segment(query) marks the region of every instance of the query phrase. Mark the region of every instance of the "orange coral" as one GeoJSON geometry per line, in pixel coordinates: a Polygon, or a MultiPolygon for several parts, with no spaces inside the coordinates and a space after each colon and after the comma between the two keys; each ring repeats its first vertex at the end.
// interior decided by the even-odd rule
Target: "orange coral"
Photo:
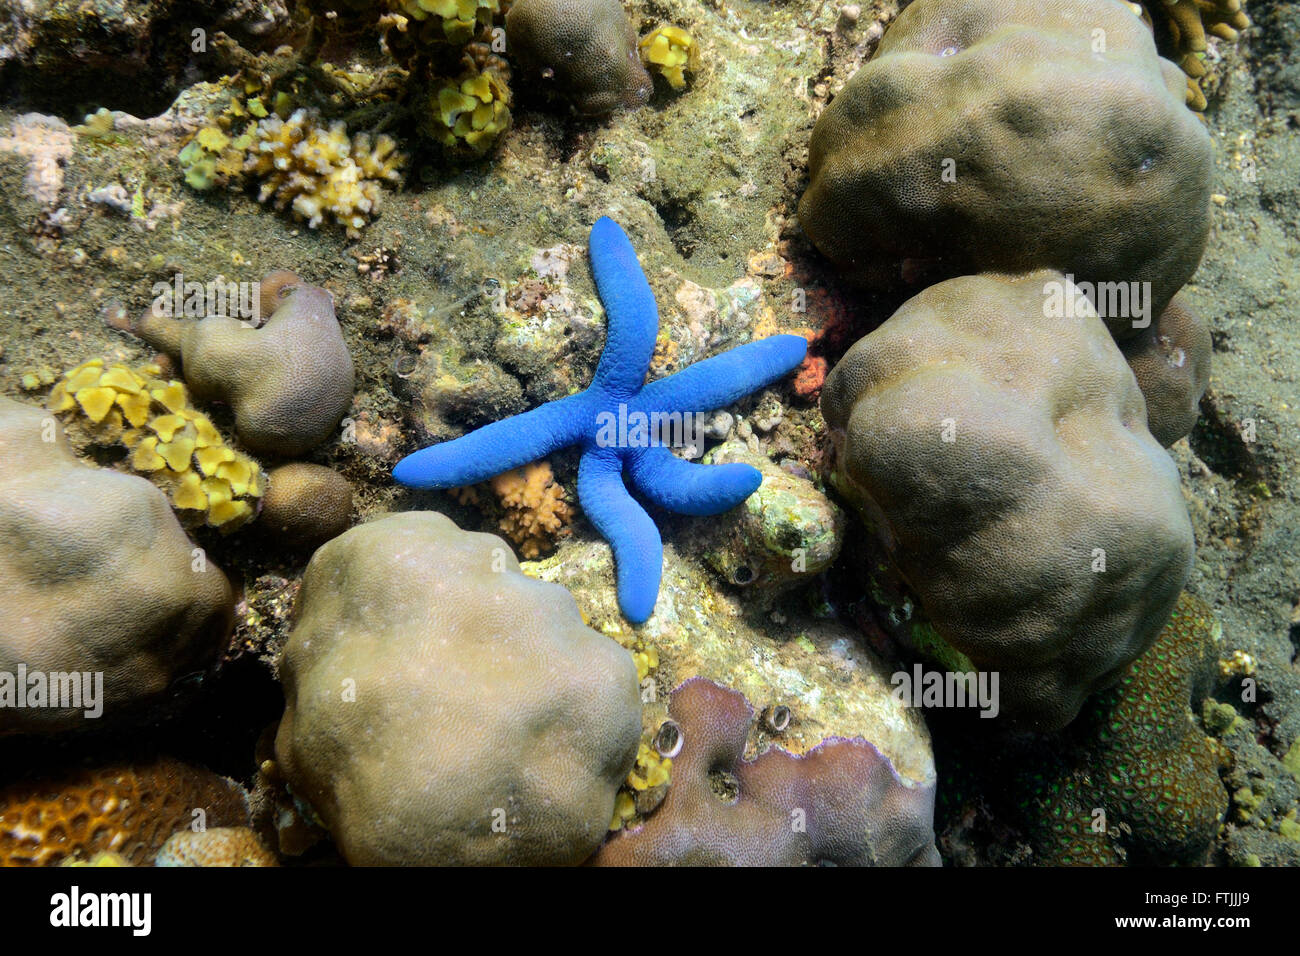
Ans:
{"type": "MultiPolygon", "coordinates": [[[[553,548],[557,539],[571,521],[573,510],[566,499],[563,487],[556,483],[550,464],[540,460],[498,475],[487,482],[496,497],[501,513],[498,527],[517,546],[524,559],[536,559],[553,548]]],[[[478,491],[481,486],[452,489],[453,494],[461,503],[485,507],[478,491]]]]}
{"type": "Polygon", "coordinates": [[[0,866],[52,866],[70,858],[90,858],[108,850],[135,865],[148,864],[170,835],[193,824],[196,810],[203,810],[207,826],[244,825],[248,819],[244,794],[235,784],[209,771],[163,757],[142,765],[130,763],[70,770],[37,779],[18,781],[0,789],[0,866]]]}
{"type": "Polygon", "coordinates": [[[261,842],[253,831],[246,827],[217,827],[201,831],[183,830],[171,835],[157,855],[155,865],[173,867],[278,867],[277,858],[261,842]]]}

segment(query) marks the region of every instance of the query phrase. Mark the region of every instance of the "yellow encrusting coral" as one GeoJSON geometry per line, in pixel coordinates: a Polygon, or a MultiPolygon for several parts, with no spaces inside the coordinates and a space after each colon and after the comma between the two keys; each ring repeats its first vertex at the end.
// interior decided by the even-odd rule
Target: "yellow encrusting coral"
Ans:
{"type": "Polygon", "coordinates": [[[421,118],[421,125],[425,133],[453,153],[462,153],[476,157],[485,155],[511,125],[511,94],[506,76],[500,70],[490,67],[486,69],[470,68],[454,79],[438,80],[421,118]]]}
{"type": "Polygon", "coordinates": [[[679,91],[685,88],[687,84],[685,73],[696,71],[698,56],[698,47],[691,35],[681,28],[670,25],[662,25],[643,37],[638,44],[641,57],[648,69],[662,75],[673,89],[679,91]]]}
{"type": "Polygon", "coordinates": [[[389,0],[388,6],[391,11],[426,25],[420,38],[426,41],[434,41],[440,39],[452,44],[461,45],[469,41],[478,28],[490,25],[501,9],[500,0],[389,0]]]}
{"type": "Polygon", "coordinates": [[[51,411],[83,418],[90,439],[99,445],[122,444],[131,452],[126,460],[131,469],[146,476],[167,492],[174,508],[190,514],[193,523],[204,523],[228,533],[257,516],[257,502],[265,490],[265,478],[257,461],[229,447],[211,420],[191,406],[185,386],[179,381],[162,379],[160,366],[149,364],[134,370],[121,363],[105,366],[103,359],[92,359],[68,371],[52,390],[46,402],[51,411]]]}

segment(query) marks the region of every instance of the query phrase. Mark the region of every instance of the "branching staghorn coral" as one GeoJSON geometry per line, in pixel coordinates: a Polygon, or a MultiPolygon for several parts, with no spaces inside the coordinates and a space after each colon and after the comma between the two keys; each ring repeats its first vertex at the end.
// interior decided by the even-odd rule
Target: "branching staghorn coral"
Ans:
{"type": "MultiPolygon", "coordinates": [[[[572,509],[566,500],[563,487],[556,482],[550,464],[540,460],[503,473],[490,479],[486,484],[493,492],[502,510],[499,527],[519,549],[525,559],[536,559],[553,548],[556,540],[572,519],[572,509]]],[[[457,499],[466,504],[484,505],[477,490],[483,486],[469,486],[453,491],[457,499]]]]}
{"type": "Polygon", "coordinates": [[[1139,10],[1143,20],[1156,32],[1158,42],[1187,75],[1187,105],[1194,110],[1205,111],[1207,102],[1203,85],[1210,73],[1205,61],[1211,35],[1230,43],[1238,42],[1240,32],[1252,26],[1240,0],[1147,0],[1143,5],[1129,4],[1139,10]]]}

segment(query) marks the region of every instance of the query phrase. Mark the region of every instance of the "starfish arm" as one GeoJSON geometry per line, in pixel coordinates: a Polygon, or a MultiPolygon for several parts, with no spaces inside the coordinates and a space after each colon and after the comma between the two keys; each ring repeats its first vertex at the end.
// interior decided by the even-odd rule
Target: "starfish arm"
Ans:
{"type": "Polygon", "coordinates": [[[665,446],[655,446],[634,451],[629,457],[628,470],[634,487],[656,505],[672,512],[697,516],[716,515],[735,507],[757,490],[762,480],[761,472],[749,465],[738,463],[707,465],[685,461],[676,457],[665,446]]]}
{"type": "Polygon", "coordinates": [[[807,342],[802,336],[782,334],[746,344],[692,365],[672,375],[647,384],[632,404],[635,409],[648,413],[652,411],[706,411],[728,406],[740,398],[782,378],[802,362],[807,352],[807,342]]]}
{"type": "Polygon", "coordinates": [[[593,387],[617,399],[625,399],[635,394],[643,385],[655,345],[659,321],[656,301],[627,236],[613,220],[602,216],[593,226],[590,234],[589,251],[597,289],[607,315],[606,341],[593,381],[593,387]]]}
{"type": "Polygon", "coordinates": [[[622,461],[614,449],[588,448],[579,462],[578,495],[583,509],[597,530],[610,544],[614,554],[619,604],[623,614],[630,621],[637,624],[644,622],[653,612],[662,573],[662,541],[654,522],[629,493],[622,480],[622,461]]]}
{"type": "Polygon", "coordinates": [[[458,487],[477,483],[509,470],[544,457],[561,448],[579,442],[587,432],[592,417],[586,392],[543,404],[527,412],[494,422],[458,438],[430,446],[405,457],[394,466],[393,477],[400,483],[411,487],[432,489],[458,487]]]}

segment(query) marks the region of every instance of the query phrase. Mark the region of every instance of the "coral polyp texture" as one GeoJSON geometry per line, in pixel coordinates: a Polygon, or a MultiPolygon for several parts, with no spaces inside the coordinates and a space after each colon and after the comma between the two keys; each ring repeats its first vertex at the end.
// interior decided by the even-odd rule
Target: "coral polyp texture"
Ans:
{"type": "Polygon", "coordinates": [[[327,467],[308,463],[294,462],[272,470],[267,477],[267,489],[258,525],[264,533],[291,547],[312,548],[344,532],[351,522],[354,508],[354,490],[350,482],[337,472],[327,467]]]}
{"type": "Polygon", "coordinates": [[[1208,105],[1202,85],[1209,73],[1207,62],[1210,36],[1234,44],[1242,32],[1252,26],[1241,0],[1147,0],[1143,5],[1143,18],[1156,32],[1158,43],[1167,46],[1175,60],[1187,76],[1186,100],[1190,108],[1203,111],[1208,105]]]}
{"type": "Polygon", "coordinates": [[[626,233],[613,221],[602,216],[592,228],[589,249],[598,292],[608,315],[607,341],[590,388],[405,457],[394,469],[395,480],[417,488],[450,488],[473,484],[576,443],[582,446],[577,492],[584,512],[615,552],[619,603],[628,620],[640,624],[653,613],[662,573],[663,545],[655,523],[622,483],[625,469],[634,487],[653,503],[669,511],[699,516],[720,514],[743,501],[757,489],[763,477],[755,467],[737,463],[703,467],[674,456],[669,446],[673,425],[681,432],[684,415],[722,407],[783,377],[803,360],[808,345],[802,336],[778,335],[733,349],[650,384],[644,384],[658,333],[658,308],[626,233]]]}
{"type": "MultiPolygon", "coordinates": [[[[531,463],[493,477],[487,484],[501,511],[498,527],[517,546],[523,558],[534,559],[553,549],[557,536],[566,530],[572,519],[573,510],[566,499],[563,486],[556,482],[550,464],[544,461],[531,463]]],[[[477,486],[456,490],[455,495],[464,503],[490,506],[482,498],[477,486]]]]}
{"type": "Polygon", "coordinates": [[[148,865],[171,835],[193,825],[198,810],[208,827],[244,826],[249,820],[245,796],[236,784],[211,772],[165,756],[148,761],[119,763],[40,774],[0,787],[0,866],[51,866],[74,860],[88,861],[108,852],[130,865],[148,865]]]}
{"type": "Polygon", "coordinates": [[[638,55],[636,33],[619,0],[515,0],[506,17],[508,51],[519,65],[521,77],[540,90],[552,92],[586,116],[602,116],[620,108],[636,108],[648,101],[653,84],[638,55]]]}
{"type": "MultiPolygon", "coordinates": [[[[1174,64],[1158,56],[1150,31],[1121,0],[918,0],[905,8],[884,35],[873,58],[854,75],[817,120],[810,143],[810,183],[799,204],[799,221],[819,250],[844,270],[871,280],[892,261],[923,260],[942,277],[985,271],[1014,272],[1053,267],[1084,283],[1134,284],[1144,293],[1146,317],[1157,316],[1198,266],[1210,228],[1211,142],[1202,122],[1184,105],[1185,77],[1174,64]]],[[[1102,312],[1116,339],[1133,337],[1141,326],[1130,306],[1102,312]]]]}
{"type": "Polygon", "coordinates": [[[349,236],[356,237],[381,208],[384,183],[399,184],[406,157],[396,149],[396,141],[384,134],[373,139],[366,133],[349,134],[344,123],[338,120],[326,126],[315,114],[300,108],[284,119],[270,114],[233,138],[214,125],[201,129],[177,157],[188,184],[202,191],[221,181],[241,183],[251,176],[257,184],[259,201],[289,210],[312,229],[329,221],[343,227],[349,236]]]}
{"type": "Polygon", "coordinates": [[[209,315],[203,318],[175,317],[151,308],[129,330],[159,350],[181,361],[183,377],[197,400],[223,402],[234,410],[236,433],[243,444],[256,453],[293,457],[314,449],[332,435],[351,405],[354,383],[354,365],[334,312],[333,297],[324,289],[307,284],[291,273],[280,271],[269,274],[260,285],[258,324],[229,315],[209,315]]]}
{"type": "Polygon", "coordinates": [[[1031,811],[1030,834],[1042,863],[1050,865],[1113,864],[1121,860],[1116,847],[1122,847],[1129,861],[1150,865],[1195,864],[1203,862],[1228,808],[1228,794],[1218,775],[1226,760],[1220,746],[1202,731],[1195,716],[1217,662],[1222,631],[1209,605],[1184,592],[1154,645],[1136,661],[1115,688],[1090,699],[1076,726],[1069,728],[1069,742],[1036,767],[1023,771],[1024,803],[1031,811]],[[1098,830],[1095,807],[1105,810],[1105,827],[1098,830]]]}
{"type": "Polygon", "coordinates": [[[1067,282],[1060,273],[1042,271],[1018,277],[974,276],[945,281],[912,298],[879,328],[856,343],[830,373],[820,398],[835,448],[835,480],[890,551],[938,634],[979,669],[1000,672],[1002,711],[1009,718],[1045,731],[1062,727],[1076,715],[1086,695],[1119,681],[1127,666],[1149,647],[1170,613],[1191,567],[1194,541],[1176,467],[1147,429],[1145,403],[1132,373],[1097,314],[1046,320],[1044,296],[1067,282]]]}
{"type": "Polygon", "coordinates": [[[632,766],[642,728],[639,692],[633,658],[617,643],[586,627],[570,593],[562,587],[526,577],[503,539],[464,531],[436,512],[409,512],[362,524],[320,547],[307,567],[281,669],[287,705],[276,739],[276,759],[295,796],[307,802],[328,828],[345,858],[352,864],[578,864],[598,846],[612,818],[616,792],[632,766]]]}
{"type": "Polygon", "coordinates": [[[224,651],[233,625],[233,599],[227,578],[187,538],[162,492],[143,478],[78,462],[56,420],[47,412],[0,397],[0,639],[0,734],[46,732],[94,726],[161,695],[179,677],[210,669],[224,651]],[[71,698],[70,680],[95,699],[71,698]],[[98,692],[80,677],[100,675],[98,692]]]}
{"type": "Polygon", "coordinates": [[[160,867],[278,867],[277,857],[264,846],[253,831],[246,827],[231,827],[217,826],[197,831],[190,829],[181,830],[168,838],[156,854],[154,865],[160,867]]]}
{"type": "Polygon", "coordinates": [[[756,715],[742,695],[703,678],[692,678],[672,691],[668,711],[682,738],[680,752],[672,758],[671,783],[664,801],[643,822],[613,834],[591,862],[604,866],[749,865],[772,866],[822,865],[939,866],[932,825],[935,787],[904,783],[885,756],[864,739],[831,738],[799,756],[774,746],[750,758],[745,755],[756,715]]]}
{"type": "Polygon", "coordinates": [[[1179,294],[1150,326],[1136,337],[1123,342],[1122,349],[1146,401],[1149,431],[1166,448],[1191,432],[1199,416],[1199,403],[1209,383],[1212,349],[1210,326],[1190,305],[1185,297],[1179,294]]]}
{"type": "Polygon", "coordinates": [[[258,462],[230,447],[210,419],[193,407],[182,382],[161,378],[161,367],[149,363],[135,370],[119,362],[106,367],[102,359],[92,359],[68,371],[52,389],[46,402],[49,409],[82,427],[90,441],[104,445],[120,444],[131,452],[126,461],[130,468],[162,488],[186,525],[202,523],[229,533],[254,519],[266,480],[258,462]]]}

